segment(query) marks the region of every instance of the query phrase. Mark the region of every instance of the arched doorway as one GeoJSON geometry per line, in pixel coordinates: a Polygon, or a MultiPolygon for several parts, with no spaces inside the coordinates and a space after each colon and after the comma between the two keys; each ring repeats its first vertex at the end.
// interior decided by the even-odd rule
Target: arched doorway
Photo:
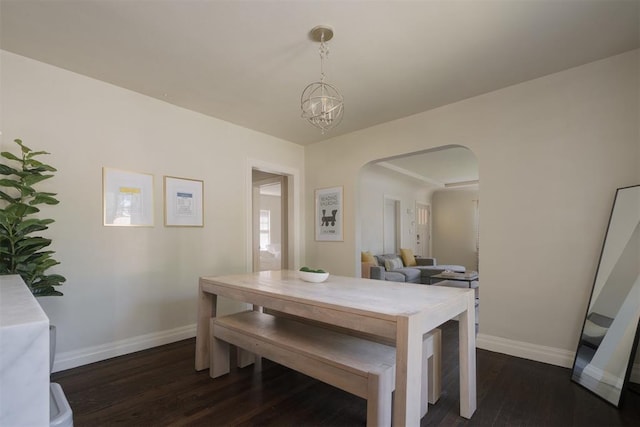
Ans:
{"type": "MultiPolygon", "coordinates": [[[[359,175],[360,251],[368,251],[375,255],[387,253],[391,246],[387,244],[392,231],[396,230],[399,243],[395,249],[396,255],[401,249],[410,249],[418,256],[435,259],[436,264],[462,266],[468,272],[480,270],[479,261],[480,240],[479,229],[479,205],[480,201],[478,161],[474,153],[463,146],[446,146],[396,157],[376,160],[364,166],[359,175]],[[392,201],[398,222],[394,227],[389,223],[392,201]]],[[[477,281],[469,286],[479,287],[477,281]]]]}
{"type": "Polygon", "coordinates": [[[381,254],[385,249],[385,235],[389,234],[390,227],[385,224],[385,206],[391,199],[398,205],[397,210],[399,218],[398,237],[399,247],[411,248],[416,254],[443,258],[442,263],[465,265],[467,269],[478,270],[479,231],[479,175],[477,158],[473,152],[463,146],[447,146],[420,152],[374,161],[362,168],[359,179],[359,210],[361,217],[360,237],[361,249],[381,254]],[[462,260],[455,258],[462,253],[462,260]]]}

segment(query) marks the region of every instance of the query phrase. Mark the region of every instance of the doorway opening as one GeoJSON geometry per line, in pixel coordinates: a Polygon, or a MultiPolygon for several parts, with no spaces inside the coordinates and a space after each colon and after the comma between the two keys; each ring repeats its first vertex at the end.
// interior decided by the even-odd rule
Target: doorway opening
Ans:
{"type": "Polygon", "coordinates": [[[287,269],[289,265],[289,214],[290,210],[289,195],[289,181],[288,176],[263,171],[253,168],[252,174],[252,271],[256,272],[261,271],[287,269]]]}
{"type": "Polygon", "coordinates": [[[364,166],[360,172],[359,181],[359,209],[360,215],[359,250],[380,254],[398,253],[400,248],[411,249],[413,253],[425,258],[435,258],[438,264],[463,266],[467,270],[478,271],[479,237],[479,178],[478,161],[474,153],[465,147],[450,145],[429,150],[376,160],[364,166]]]}
{"type": "MultiPolygon", "coordinates": [[[[433,275],[449,270],[480,275],[479,256],[480,244],[479,223],[480,219],[479,206],[480,195],[478,159],[472,151],[465,147],[457,145],[449,145],[417,152],[379,159],[364,165],[359,174],[357,219],[358,227],[355,259],[360,260],[360,252],[370,252],[374,255],[391,254],[399,255],[400,249],[411,250],[424,264],[433,262],[433,275]]],[[[439,286],[448,286],[453,283],[478,289],[475,296],[479,297],[479,279],[471,282],[456,282],[451,279],[439,286]]],[[[429,276],[421,273],[420,284],[438,284],[437,280],[431,281],[429,276]]],[[[369,268],[361,263],[356,265],[356,271],[362,275],[367,274],[361,268],[369,268]]]]}

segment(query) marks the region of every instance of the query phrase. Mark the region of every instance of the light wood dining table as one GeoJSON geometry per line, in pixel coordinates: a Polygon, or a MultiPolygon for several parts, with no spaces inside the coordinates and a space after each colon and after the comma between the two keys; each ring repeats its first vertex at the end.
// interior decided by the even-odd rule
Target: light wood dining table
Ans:
{"type": "Polygon", "coordinates": [[[336,276],[332,275],[324,283],[308,283],[299,279],[296,271],[282,270],[213,277],[201,277],[199,281],[199,292],[195,363],[197,371],[209,368],[209,330],[210,318],[216,316],[217,297],[221,296],[308,319],[395,341],[396,351],[396,366],[393,426],[420,426],[420,399],[422,364],[422,335],[447,321],[456,318],[459,323],[460,415],[465,418],[471,418],[476,409],[475,297],[474,290],[336,276]]]}

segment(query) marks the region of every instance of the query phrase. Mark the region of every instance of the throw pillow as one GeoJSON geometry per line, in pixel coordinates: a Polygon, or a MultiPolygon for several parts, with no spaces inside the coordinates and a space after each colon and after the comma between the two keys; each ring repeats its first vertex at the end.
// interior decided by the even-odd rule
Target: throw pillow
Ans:
{"type": "Polygon", "coordinates": [[[404,265],[408,267],[417,265],[412,249],[400,249],[400,254],[402,258],[404,265]]]}
{"type": "Polygon", "coordinates": [[[372,263],[372,264],[377,266],[377,260],[373,255],[371,252],[367,251],[361,253],[361,262],[363,262],[372,263]]]}
{"type": "Polygon", "coordinates": [[[398,258],[390,258],[385,260],[385,269],[386,271],[390,271],[404,267],[403,266],[402,261],[398,258]]]}

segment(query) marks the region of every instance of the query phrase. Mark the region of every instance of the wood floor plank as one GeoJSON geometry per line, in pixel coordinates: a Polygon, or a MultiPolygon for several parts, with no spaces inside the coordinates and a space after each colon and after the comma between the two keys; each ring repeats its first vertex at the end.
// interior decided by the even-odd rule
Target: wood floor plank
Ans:
{"type": "MultiPolygon", "coordinates": [[[[206,371],[194,372],[195,340],[190,339],[53,374],[52,380],[62,385],[74,413],[74,425],[78,427],[91,426],[260,426],[271,427],[294,426],[364,426],[366,422],[366,404],[365,400],[268,361],[264,362],[263,372],[255,373],[251,367],[235,369],[229,374],[212,380],[206,371]]],[[[427,416],[422,419],[420,426],[640,426],[640,394],[627,393],[624,407],[619,410],[571,381],[568,369],[481,350],[477,351],[477,385],[478,409],[470,421],[459,416],[458,384],[457,322],[449,322],[443,326],[442,395],[437,404],[430,406],[427,416]]]]}

